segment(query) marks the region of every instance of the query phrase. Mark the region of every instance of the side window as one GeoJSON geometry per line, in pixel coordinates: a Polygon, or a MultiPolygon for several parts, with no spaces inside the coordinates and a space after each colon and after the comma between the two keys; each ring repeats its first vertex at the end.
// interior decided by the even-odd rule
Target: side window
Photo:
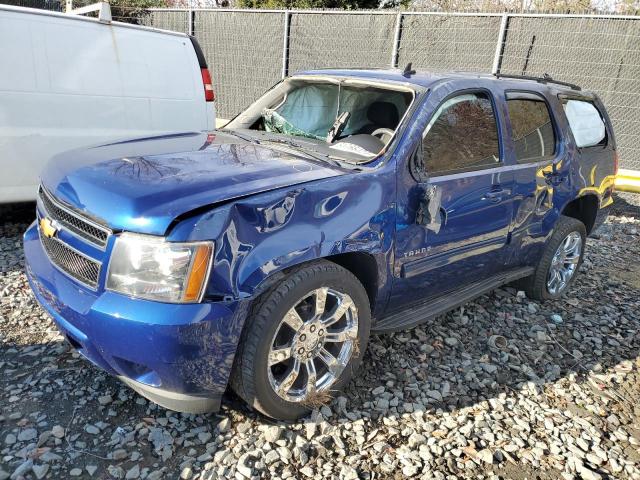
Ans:
{"type": "Polygon", "coordinates": [[[538,161],[542,157],[554,155],[556,142],[553,126],[547,104],[542,100],[513,98],[507,99],[507,103],[517,162],[521,164],[538,161]]]}
{"type": "Polygon", "coordinates": [[[587,101],[572,99],[563,99],[564,110],[568,120],[577,147],[606,146],[607,142],[605,123],[600,113],[593,103],[587,101]]]}
{"type": "Polygon", "coordinates": [[[430,176],[437,176],[460,171],[475,170],[494,167],[500,163],[499,152],[499,144],[496,120],[491,101],[487,94],[478,92],[459,95],[444,102],[438,109],[424,131],[422,144],[423,150],[424,166],[430,176]]]}

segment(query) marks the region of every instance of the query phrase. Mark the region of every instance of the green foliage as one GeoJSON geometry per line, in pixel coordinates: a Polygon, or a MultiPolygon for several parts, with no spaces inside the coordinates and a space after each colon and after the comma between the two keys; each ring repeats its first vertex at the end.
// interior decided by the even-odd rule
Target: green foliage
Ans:
{"type": "Polygon", "coordinates": [[[167,0],[109,0],[113,19],[119,21],[131,23],[139,23],[139,19],[143,17],[147,13],[145,9],[152,8],[161,8],[167,6],[167,0]]]}
{"type": "Polygon", "coordinates": [[[400,5],[407,6],[411,0],[313,0],[238,0],[238,7],[243,8],[287,9],[343,9],[347,10],[364,9],[377,9],[381,7],[396,7],[400,5]]]}

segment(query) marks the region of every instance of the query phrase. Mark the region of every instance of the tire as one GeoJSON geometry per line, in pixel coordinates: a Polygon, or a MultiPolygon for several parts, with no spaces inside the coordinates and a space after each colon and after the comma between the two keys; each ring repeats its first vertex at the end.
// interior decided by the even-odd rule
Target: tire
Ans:
{"type": "Polygon", "coordinates": [[[365,289],[352,273],[340,266],[328,261],[320,261],[287,271],[285,277],[258,297],[250,309],[236,355],[230,381],[231,388],[248,404],[265,415],[280,420],[294,420],[306,414],[312,409],[329,401],[334,394],[344,388],[360,365],[368,342],[371,323],[370,303],[365,289]],[[337,338],[330,325],[322,330],[319,318],[316,297],[319,290],[326,292],[326,309],[333,308],[332,312],[326,314],[321,318],[336,317],[338,304],[352,305],[335,325],[346,325],[337,334],[349,331],[349,340],[342,343],[330,343],[330,337],[337,338]],[[312,356],[314,352],[338,348],[349,354],[349,358],[335,354],[335,358],[342,358],[345,366],[338,375],[336,370],[330,370],[320,358],[312,356]],[[294,345],[290,358],[269,367],[269,354],[281,347],[277,344],[291,332],[293,338],[284,345],[294,345]],[[303,383],[299,387],[295,382],[286,393],[276,393],[277,388],[288,383],[284,381],[294,368],[296,360],[301,364],[299,378],[295,381],[303,383]],[[315,390],[310,388],[309,360],[314,364],[312,370],[317,373],[319,383],[322,378],[335,379],[315,390]],[[288,319],[294,306],[300,320],[310,315],[303,327],[291,328],[288,319]],[[303,388],[308,394],[306,399],[288,397],[303,388]],[[299,356],[304,347],[308,348],[305,354],[311,358],[299,356]],[[320,337],[321,331],[325,331],[326,338],[320,337]],[[310,330],[314,325],[318,325],[317,330],[310,330]],[[314,344],[303,343],[302,339],[314,344]]]}
{"type": "Polygon", "coordinates": [[[561,215],[557,222],[553,233],[544,248],[543,253],[532,275],[516,282],[516,287],[523,289],[529,298],[537,300],[555,299],[561,297],[568,289],[574,281],[576,277],[583,260],[586,237],[586,230],[585,226],[581,221],[567,216],[561,215]],[[556,291],[550,291],[548,284],[551,269],[554,261],[554,257],[560,246],[572,233],[579,234],[581,241],[581,246],[579,256],[573,272],[562,287],[556,291]]]}

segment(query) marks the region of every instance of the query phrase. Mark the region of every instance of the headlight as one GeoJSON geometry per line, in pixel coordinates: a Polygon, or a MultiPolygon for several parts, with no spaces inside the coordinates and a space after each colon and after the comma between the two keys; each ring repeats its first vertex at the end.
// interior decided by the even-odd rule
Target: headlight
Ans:
{"type": "Polygon", "coordinates": [[[159,301],[178,303],[197,302],[201,300],[208,278],[213,252],[213,242],[192,242],[188,243],[168,242],[161,238],[146,235],[123,233],[117,237],[112,253],[107,276],[107,289],[136,297],[159,301]]]}

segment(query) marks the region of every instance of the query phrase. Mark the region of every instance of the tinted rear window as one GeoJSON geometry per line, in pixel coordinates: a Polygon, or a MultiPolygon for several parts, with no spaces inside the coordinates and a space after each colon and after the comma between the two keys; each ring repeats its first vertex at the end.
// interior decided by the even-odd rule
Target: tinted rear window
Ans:
{"type": "Polygon", "coordinates": [[[543,157],[555,154],[555,136],[553,126],[546,102],[529,99],[511,99],[507,102],[516,154],[517,163],[527,163],[536,161],[543,157]]]}

